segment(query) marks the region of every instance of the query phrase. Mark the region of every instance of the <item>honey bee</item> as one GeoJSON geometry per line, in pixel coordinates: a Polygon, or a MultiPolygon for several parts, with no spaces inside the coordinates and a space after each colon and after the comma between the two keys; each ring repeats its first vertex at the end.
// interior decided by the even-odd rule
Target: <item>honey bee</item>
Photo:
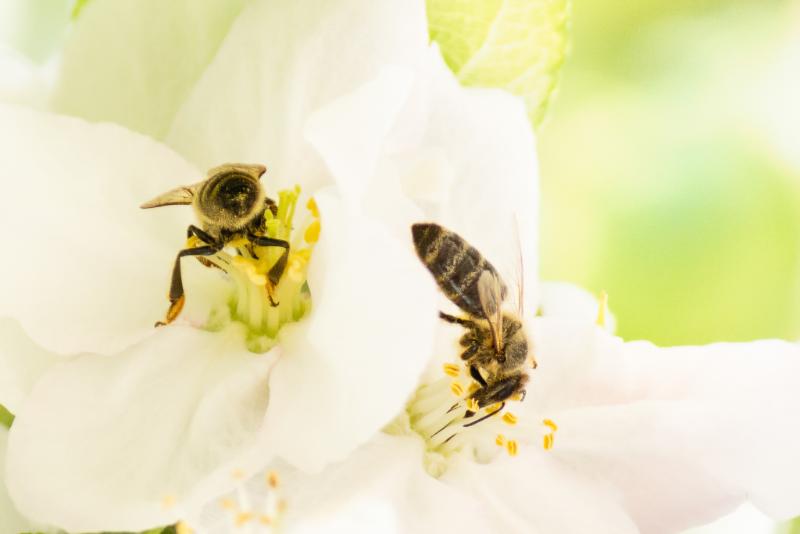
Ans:
{"type": "Polygon", "coordinates": [[[203,256],[213,256],[234,241],[245,239],[252,255],[252,245],[264,247],[280,247],[285,250],[267,274],[267,295],[272,306],[279,305],[273,299],[272,293],[286,268],[290,244],[284,240],[271,238],[263,235],[264,213],[268,208],[274,215],[278,213],[276,203],[266,195],[259,178],[267,171],[263,165],[240,164],[226,164],[208,170],[206,180],[192,185],[182,186],[164,193],[141,205],[142,209],[173,205],[192,205],[201,227],[190,225],[187,230],[187,239],[195,237],[202,245],[180,250],[175,259],[168,298],[170,303],[165,320],[157,322],[156,327],[171,323],[179,316],[185,301],[180,262],[184,256],[194,256],[208,267],[213,265],[203,256]]]}
{"type": "MultiPolygon", "coordinates": [[[[500,407],[482,418],[464,426],[471,426],[502,410],[507,400],[517,395],[524,398],[528,375],[525,369],[528,363],[535,368],[536,363],[529,351],[529,346],[520,317],[501,309],[509,290],[492,264],[482,256],[480,252],[457,234],[435,223],[412,224],[412,235],[417,254],[447,298],[464,311],[467,317],[458,317],[439,311],[439,317],[445,321],[462,326],[466,329],[459,342],[464,349],[460,356],[469,366],[470,376],[481,386],[469,396],[481,408],[499,403],[500,407]]],[[[522,305],[522,284],[519,283],[519,305],[522,305]]],[[[475,413],[468,410],[465,417],[472,417],[475,413]]]]}

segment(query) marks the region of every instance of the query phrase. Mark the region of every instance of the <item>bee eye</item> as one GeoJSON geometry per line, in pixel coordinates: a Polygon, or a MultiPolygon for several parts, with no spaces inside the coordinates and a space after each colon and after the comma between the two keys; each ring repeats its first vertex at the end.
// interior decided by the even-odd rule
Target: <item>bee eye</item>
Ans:
{"type": "Polygon", "coordinates": [[[259,182],[248,176],[236,173],[226,173],[211,178],[200,193],[201,197],[198,205],[201,211],[211,220],[219,220],[222,216],[235,227],[243,224],[257,211],[262,193],[259,182]]]}

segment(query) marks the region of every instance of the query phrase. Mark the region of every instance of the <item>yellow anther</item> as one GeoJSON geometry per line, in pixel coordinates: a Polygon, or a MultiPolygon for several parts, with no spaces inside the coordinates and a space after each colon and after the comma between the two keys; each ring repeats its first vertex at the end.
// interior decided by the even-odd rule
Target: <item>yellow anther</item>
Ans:
{"type": "Polygon", "coordinates": [[[250,512],[241,512],[236,515],[235,520],[235,524],[237,527],[241,527],[254,518],[254,515],[250,512]]]}
{"type": "Polygon", "coordinates": [[[518,394],[514,394],[511,398],[510,396],[510,400],[515,401],[521,401],[522,397],[523,398],[521,394],[517,393],[518,394]]]}
{"type": "Polygon", "coordinates": [[[543,424],[548,427],[554,432],[558,431],[558,427],[552,420],[548,419],[544,419],[546,420],[543,420],[543,424]]]}
{"type": "Polygon", "coordinates": [[[176,497],[173,495],[167,495],[162,498],[162,506],[165,508],[170,508],[174,506],[176,502],[176,497]]]}
{"type": "Polygon", "coordinates": [[[308,201],[306,205],[307,208],[312,214],[315,218],[319,218],[320,216],[318,207],[316,202],[314,198],[313,197],[308,200],[308,201]]]}
{"type": "Polygon", "coordinates": [[[496,437],[495,442],[497,446],[501,446],[501,447],[505,445],[505,438],[502,434],[498,434],[496,437]]]}
{"type": "Polygon", "coordinates": [[[544,436],[543,441],[543,448],[546,450],[551,450],[553,446],[554,439],[554,435],[552,434],[548,434],[544,436]]]}
{"type": "Polygon", "coordinates": [[[175,525],[175,528],[176,534],[193,534],[194,530],[185,523],[186,522],[180,521],[175,525]]]}
{"type": "Polygon", "coordinates": [[[272,488],[277,488],[280,483],[280,480],[278,474],[274,471],[270,471],[267,475],[267,481],[268,485],[272,488]]]}
{"type": "Polygon", "coordinates": [[[313,244],[318,241],[321,229],[321,225],[319,220],[314,220],[306,229],[304,235],[304,239],[306,243],[313,244]]]}
{"type": "Polygon", "coordinates": [[[506,444],[506,449],[509,455],[512,456],[516,456],[518,448],[517,442],[514,440],[509,440],[506,444]]]}
{"type": "Polygon", "coordinates": [[[228,510],[235,510],[237,507],[236,503],[231,499],[229,498],[225,498],[220,501],[220,505],[223,509],[228,510]]]}
{"type": "Polygon", "coordinates": [[[236,469],[231,472],[232,479],[233,478],[236,480],[241,480],[244,478],[245,474],[241,469],[236,469]]]}
{"type": "Polygon", "coordinates": [[[606,292],[602,291],[599,296],[599,305],[597,317],[596,324],[601,327],[605,327],[606,317],[606,312],[608,300],[608,296],[606,292]]]}
{"type": "Polygon", "coordinates": [[[286,500],[281,499],[277,504],[277,508],[278,512],[282,513],[286,510],[288,505],[287,504],[286,500]]]}
{"type": "Polygon", "coordinates": [[[477,400],[473,398],[469,398],[466,402],[467,409],[473,412],[477,412],[481,409],[477,400]]]}
{"type": "Polygon", "coordinates": [[[444,373],[452,377],[457,377],[460,373],[460,366],[456,364],[451,363],[447,363],[443,365],[444,373]]]}
{"type": "Polygon", "coordinates": [[[458,382],[452,382],[450,388],[450,389],[454,396],[460,397],[464,394],[464,389],[462,385],[458,382]]]}
{"type": "Polygon", "coordinates": [[[503,422],[504,422],[509,425],[515,425],[517,422],[517,418],[514,414],[510,412],[506,412],[502,417],[503,422]]]}
{"type": "Polygon", "coordinates": [[[258,518],[259,523],[260,523],[267,526],[272,524],[272,520],[270,516],[264,514],[260,514],[258,518]]]}

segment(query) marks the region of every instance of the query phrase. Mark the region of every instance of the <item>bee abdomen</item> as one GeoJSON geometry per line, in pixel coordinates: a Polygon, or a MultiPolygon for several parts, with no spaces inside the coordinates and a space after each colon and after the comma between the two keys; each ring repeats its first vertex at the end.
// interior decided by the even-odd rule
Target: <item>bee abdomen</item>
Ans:
{"type": "Polygon", "coordinates": [[[433,223],[420,223],[412,225],[413,240],[419,258],[432,274],[440,288],[451,301],[467,313],[476,316],[483,316],[478,291],[478,281],[483,271],[489,271],[499,278],[495,269],[478,251],[457,234],[433,223]]]}

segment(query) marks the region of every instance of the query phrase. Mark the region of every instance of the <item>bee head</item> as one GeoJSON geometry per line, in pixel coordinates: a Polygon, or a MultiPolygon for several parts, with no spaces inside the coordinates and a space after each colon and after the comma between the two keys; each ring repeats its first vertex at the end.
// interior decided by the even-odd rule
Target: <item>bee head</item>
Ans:
{"type": "Polygon", "coordinates": [[[264,206],[265,194],[259,180],[266,170],[263,165],[227,164],[210,170],[207,178],[197,191],[193,204],[198,217],[205,225],[230,230],[235,230],[243,228],[261,212],[264,206]]]}

